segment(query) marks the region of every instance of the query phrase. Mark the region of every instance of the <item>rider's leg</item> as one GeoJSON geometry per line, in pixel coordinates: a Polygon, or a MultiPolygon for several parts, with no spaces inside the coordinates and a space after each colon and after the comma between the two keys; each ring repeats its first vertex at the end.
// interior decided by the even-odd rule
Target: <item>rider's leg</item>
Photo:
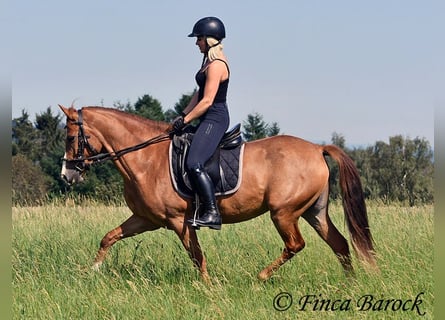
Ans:
{"type": "Polygon", "coordinates": [[[205,164],[215,151],[229,125],[229,118],[226,105],[221,103],[213,105],[202,118],[192,141],[187,158],[186,165],[192,186],[197,193],[204,207],[197,221],[189,220],[190,223],[196,222],[199,226],[208,226],[215,229],[221,229],[221,220],[216,203],[214,187],[213,183],[204,168],[205,164]]]}
{"type": "Polygon", "coordinates": [[[199,163],[196,167],[192,168],[189,172],[189,177],[196,192],[198,193],[201,205],[200,212],[199,216],[195,219],[190,219],[187,221],[200,227],[207,227],[218,230],[221,229],[221,218],[216,202],[214,186],[209,176],[205,170],[199,163]]]}

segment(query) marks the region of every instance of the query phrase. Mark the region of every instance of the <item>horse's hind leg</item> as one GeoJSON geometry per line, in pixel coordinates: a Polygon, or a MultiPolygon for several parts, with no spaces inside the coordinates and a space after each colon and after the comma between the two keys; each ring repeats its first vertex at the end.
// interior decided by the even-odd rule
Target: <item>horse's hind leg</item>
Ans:
{"type": "Polygon", "coordinates": [[[195,229],[188,224],[184,223],[183,219],[172,219],[169,224],[169,227],[174,230],[180,239],[182,243],[194,265],[200,272],[202,278],[206,283],[210,283],[210,278],[208,273],[206,264],[206,260],[202,252],[195,229]]]}
{"type": "Polygon", "coordinates": [[[127,237],[130,237],[144,232],[154,230],[159,228],[153,225],[145,218],[133,215],[119,226],[114,229],[110,231],[105,235],[101,241],[100,246],[93,264],[93,269],[97,270],[102,263],[110,247],[118,241],[127,237]]]}
{"type": "Polygon", "coordinates": [[[259,273],[258,278],[261,280],[265,280],[269,279],[274,272],[287,261],[292,258],[295,254],[303,249],[305,245],[304,239],[303,238],[298,227],[298,214],[292,214],[283,212],[281,213],[272,214],[272,219],[285,244],[285,247],[280,257],[273,262],[267,267],[259,273]]]}
{"type": "Polygon", "coordinates": [[[328,199],[329,195],[327,186],[321,195],[314,205],[309,208],[302,216],[317,232],[320,236],[332,249],[338,258],[345,271],[348,275],[353,273],[353,270],[349,248],[347,241],[338,230],[332,222],[328,214],[328,199]]]}

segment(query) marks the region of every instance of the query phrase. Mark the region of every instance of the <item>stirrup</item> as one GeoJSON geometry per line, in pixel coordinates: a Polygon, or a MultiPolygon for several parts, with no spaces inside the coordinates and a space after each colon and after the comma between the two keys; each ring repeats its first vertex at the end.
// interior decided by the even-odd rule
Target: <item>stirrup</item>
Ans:
{"type": "Polygon", "coordinates": [[[200,228],[200,227],[196,222],[197,216],[198,218],[199,212],[200,202],[199,197],[197,193],[195,193],[195,208],[194,212],[193,219],[188,219],[187,222],[191,222],[191,226],[195,228],[193,229],[199,230],[200,228]]]}
{"type": "Polygon", "coordinates": [[[202,222],[201,224],[199,221],[188,219],[187,222],[193,226],[196,230],[198,230],[202,227],[207,227],[211,229],[217,230],[221,230],[222,223],[213,223],[211,224],[202,222]]]}
{"type": "Polygon", "coordinates": [[[199,211],[200,207],[200,202],[198,194],[195,194],[195,208],[194,215],[192,219],[187,219],[187,223],[191,224],[192,227],[197,230],[200,230],[201,227],[207,227],[211,229],[217,230],[221,230],[221,227],[222,223],[216,224],[212,224],[208,225],[203,223],[198,225],[197,220],[200,219],[199,211]]]}

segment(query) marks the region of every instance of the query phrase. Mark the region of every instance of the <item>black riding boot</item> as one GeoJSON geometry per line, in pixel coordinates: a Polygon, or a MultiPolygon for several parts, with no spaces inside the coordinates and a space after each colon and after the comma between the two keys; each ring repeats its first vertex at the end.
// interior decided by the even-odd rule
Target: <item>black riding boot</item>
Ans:
{"type": "Polygon", "coordinates": [[[204,170],[201,165],[189,171],[189,176],[193,186],[198,194],[201,204],[200,213],[196,220],[192,219],[188,219],[187,222],[191,224],[195,224],[200,227],[208,227],[213,229],[220,230],[221,228],[221,218],[216,202],[214,187],[213,183],[205,170],[204,170]]]}

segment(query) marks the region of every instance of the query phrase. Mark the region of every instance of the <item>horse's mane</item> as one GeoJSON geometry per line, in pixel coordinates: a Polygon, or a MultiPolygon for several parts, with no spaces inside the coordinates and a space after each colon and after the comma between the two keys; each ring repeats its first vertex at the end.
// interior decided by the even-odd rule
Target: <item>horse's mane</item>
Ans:
{"type": "Polygon", "coordinates": [[[157,128],[161,130],[165,130],[168,126],[169,125],[167,122],[154,120],[146,118],[143,117],[136,114],[134,114],[120,110],[115,108],[98,106],[88,106],[85,108],[93,109],[99,111],[104,111],[108,113],[112,113],[118,115],[118,116],[127,118],[138,121],[139,122],[145,123],[151,127],[157,128]]]}

